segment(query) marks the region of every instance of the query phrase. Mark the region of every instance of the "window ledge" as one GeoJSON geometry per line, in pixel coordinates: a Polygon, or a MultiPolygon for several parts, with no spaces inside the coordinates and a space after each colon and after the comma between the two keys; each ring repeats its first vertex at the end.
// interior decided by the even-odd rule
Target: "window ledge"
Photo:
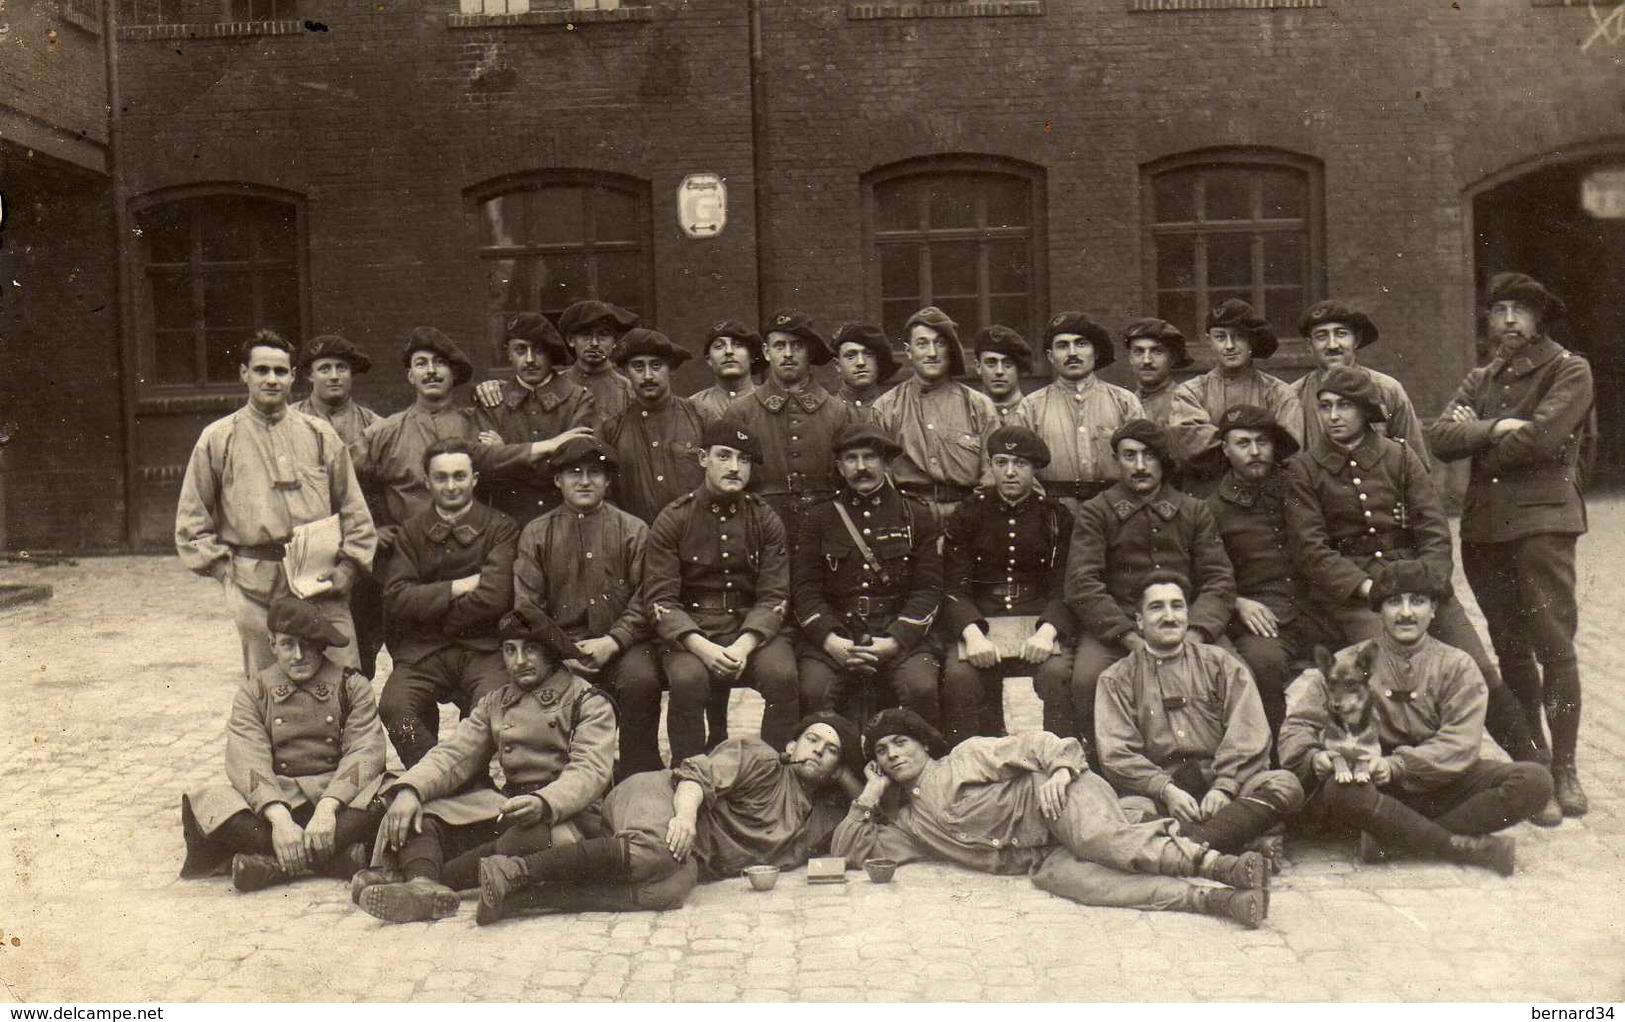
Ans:
{"type": "Polygon", "coordinates": [[[853,3],[847,7],[847,19],[854,20],[1043,16],[1045,0],[934,0],[902,0],[898,2],[853,3]]]}
{"type": "Polygon", "coordinates": [[[173,388],[173,393],[151,392],[137,400],[137,414],[141,416],[183,415],[213,413],[224,415],[244,406],[245,398],[240,385],[212,392],[205,388],[173,388]]]}
{"type": "Polygon", "coordinates": [[[623,6],[612,10],[559,10],[535,11],[519,14],[451,14],[447,16],[447,27],[455,29],[498,28],[543,25],[570,25],[603,22],[627,22],[653,20],[652,6],[623,6]]]}
{"type": "Polygon", "coordinates": [[[1129,0],[1129,10],[1135,13],[1201,11],[1239,9],[1295,9],[1322,8],[1326,6],[1326,0],[1129,0]]]}
{"type": "Polygon", "coordinates": [[[62,18],[67,22],[84,31],[97,36],[101,35],[102,27],[99,20],[94,14],[81,10],[70,5],[64,5],[61,11],[62,18]]]}
{"type": "Polygon", "coordinates": [[[116,30],[119,40],[152,40],[197,39],[302,34],[305,30],[303,22],[295,20],[265,21],[121,26],[116,30]]]}

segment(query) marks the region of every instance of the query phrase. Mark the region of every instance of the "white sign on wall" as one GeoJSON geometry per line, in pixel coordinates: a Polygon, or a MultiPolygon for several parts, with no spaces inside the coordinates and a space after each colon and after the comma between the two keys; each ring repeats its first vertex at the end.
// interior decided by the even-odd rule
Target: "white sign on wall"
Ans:
{"type": "Polygon", "coordinates": [[[1592,171],[1582,180],[1581,199],[1582,208],[1592,216],[1601,219],[1625,219],[1625,168],[1605,168],[1592,171]]]}
{"type": "Polygon", "coordinates": [[[712,238],[720,235],[726,223],[727,203],[727,191],[724,179],[716,173],[689,174],[679,186],[677,198],[679,222],[685,234],[692,238],[712,238]]]}

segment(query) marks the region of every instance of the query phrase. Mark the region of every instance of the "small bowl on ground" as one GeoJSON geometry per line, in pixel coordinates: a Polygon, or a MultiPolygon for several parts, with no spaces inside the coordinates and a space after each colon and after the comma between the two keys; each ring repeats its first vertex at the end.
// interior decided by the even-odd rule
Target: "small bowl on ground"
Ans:
{"type": "Polygon", "coordinates": [[[777,882],[780,872],[778,867],[770,865],[756,865],[745,868],[742,872],[755,891],[767,891],[773,889],[777,882]]]}
{"type": "Polygon", "coordinates": [[[888,883],[892,880],[898,865],[896,860],[888,858],[872,858],[864,861],[864,868],[871,881],[878,884],[888,883]]]}

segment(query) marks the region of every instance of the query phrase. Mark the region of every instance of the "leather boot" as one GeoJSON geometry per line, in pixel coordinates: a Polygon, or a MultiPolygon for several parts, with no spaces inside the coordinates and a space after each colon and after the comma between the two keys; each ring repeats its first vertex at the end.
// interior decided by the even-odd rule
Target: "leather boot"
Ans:
{"type": "Polygon", "coordinates": [[[359,843],[354,843],[335,851],[322,868],[323,875],[337,879],[348,881],[352,879],[356,873],[366,867],[369,857],[367,848],[359,843]]]}
{"type": "Polygon", "coordinates": [[[1554,799],[1563,816],[1577,817],[1585,815],[1589,808],[1589,801],[1579,781],[1576,765],[1572,761],[1553,768],[1554,799]]]}
{"type": "Polygon", "coordinates": [[[1515,842],[1512,837],[1504,835],[1473,836],[1452,835],[1445,857],[1459,864],[1476,866],[1494,871],[1504,877],[1512,876],[1515,866],[1515,842]]]}
{"type": "Polygon", "coordinates": [[[1360,862],[1368,864],[1379,864],[1389,861],[1390,856],[1388,851],[1382,844],[1378,838],[1366,831],[1362,831],[1359,836],[1358,849],[1358,855],[1360,862]]]}
{"type": "Polygon", "coordinates": [[[402,883],[373,885],[365,888],[361,893],[360,907],[368,914],[387,922],[396,923],[446,918],[456,914],[458,907],[458,893],[445,885],[426,877],[416,877],[402,883]]]}
{"type": "Polygon", "coordinates": [[[191,879],[220,874],[229,868],[230,855],[204,835],[194,813],[188,796],[183,795],[181,801],[181,813],[183,836],[186,852],[185,859],[179,875],[181,879],[191,879]]]}
{"type": "Polygon", "coordinates": [[[237,891],[246,893],[262,890],[274,885],[287,883],[290,878],[273,855],[238,853],[233,856],[231,870],[233,885],[237,891]]]}
{"type": "MultiPolygon", "coordinates": [[[[1561,824],[1565,814],[1557,799],[1554,797],[1549,799],[1539,810],[1529,818],[1530,822],[1541,827],[1555,827],[1561,824]]],[[[1557,778],[1554,773],[1554,791],[1557,778]]]]}
{"type": "Polygon", "coordinates": [[[1228,855],[1211,851],[1203,856],[1198,866],[1198,875],[1238,889],[1261,889],[1267,887],[1269,874],[1268,866],[1262,855],[1255,851],[1248,851],[1238,855],[1228,855]]]}
{"type": "Polygon", "coordinates": [[[362,891],[368,887],[381,884],[402,883],[406,879],[399,869],[391,867],[365,868],[358,871],[350,878],[351,902],[359,907],[362,891]]]}
{"type": "Polygon", "coordinates": [[[1535,742],[1530,732],[1523,705],[1504,683],[1489,690],[1484,729],[1514,762],[1545,762],[1550,755],[1535,742]]]}
{"type": "Polygon", "coordinates": [[[530,878],[524,857],[495,855],[482,858],[479,865],[479,899],[476,912],[476,924],[482,926],[498,922],[511,912],[531,907],[536,899],[532,896],[539,889],[530,878]]]}
{"type": "Polygon", "coordinates": [[[1199,888],[1197,907],[1202,914],[1232,919],[1243,924],[1247,929],[1257,929],[1267,916],[1269,903],[1269,891],[1265,889],[1242,890],[1226,888],[1199,888]]]}
{"type": "Polygon", "coordinates": [[[1195,824],[1180,824],[1180,832],[1191,840],[1225,853],[1236,854],[1248,849],[1250,842],[1274,826],[1278,817],[1274,810],[1262,802],[1248,798],[1240,798],[1231,802],[1209,819],[1195,824]]]}

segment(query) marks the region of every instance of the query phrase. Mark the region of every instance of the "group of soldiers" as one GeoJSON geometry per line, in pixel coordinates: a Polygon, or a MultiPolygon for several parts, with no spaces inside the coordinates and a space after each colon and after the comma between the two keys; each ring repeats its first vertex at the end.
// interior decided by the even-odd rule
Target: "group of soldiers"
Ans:
{"type": "Polygon", "coordinates": [[[224,784],[183,798],[188,876],[228,869],[242,891],[314,872],[349,877],[359,906],[390,922],[452,915],[459,890],[480,888],[479,923],[527,909],[672,908],[699,882],[757,864],[796,866],[828,848],[849,859],[938,857],[995,873],[1029,873],[1039,886],[1088,904],[1199,911],[1258,925],[1287,817],[1337,822],[1360,831],[1363,858],[1425,853],[1512,873],[1513,839],[1494,833],[1526,818],[1550,827],[1587,809],[1574,761],[1580,712],[1573,551],[1585,524],[1577,462],[1592,391],[1588,364],[1547,335],[1563,303],[1532,277],[1500,274],[1484,303],[1494,358],[1470,374],[1435,423],[1424,426],[1399,382],[1357,361],[1379,332],[1367,314],[1339,300],[1314,303],[1300,322],[1318,367],[1292,385],[1260,369],[1278,346],[1268,324],[1243,300],[1225,300],[1205,320],[1216,367],[1177,385],[1171,374],[1191,363],[1181,331],[1157,318],[1131,322],[1119,338],[1139,384],[1132,393],[1096,377],[1116,356],[1112,336],[1082,312],[1054,315],[1041,336],[1054,381],[1024,394],[1032,350],[1016,330],[992,325],[971,339],[973,388],[957,324],[934,306],[910,316],[902,340],[908,378],[880,328],[846,323],[827,340],[802,312],[773,315],[763,336],[732,320],[715,325],[700,349],[716,385],[686,399],[672,393],[672,373],[694,354],[617,307],[594,300],[508,322],[502,349],[514,373],[456,400],[475,368],[456,343],[431,326],[412,330],[400,353],[415,403],[381,418],[349,396],[368,356],[335,334],[294,347],[264,331],[242,345],[246,406],[206,428],[192,453],[177,512],[177,547],[187,567],[220,580],[241,637],[246,678],[231,711],[224,784]],[[1351,781],[1327,746],[1338,669],[1366,675],[1381,752],[1351,781]],[[1429,450],[1473,464],[1461,530],[1465,572],[1491,628],[1493,660],[1450,589],[1454,552],[1429,450]],[[336,515],[339,553],[303,600],[291,595],[285,560],[295,529],[336,515]],[[1003,679],[1029,675],[1043,703],[1043,731],[1005,735],[1003,679]],[[761,737],[727,736],[727,694],[743,684],[763,695],[761,737]],[[393,664],[376,702],[369,679],[386,644],[393,664]],[[464,720],[441,740],[439,705],[450,703],[464,720]],[[1486,730],[1514,762],[1479,759],[1486,730]],[[841,386],[831,394],[812,371],[833,361],[841,386]],[[657,750],[663,692],[671,769],[657,750]],[[386,734],[404,772],[385,774],[386,734]]]}

